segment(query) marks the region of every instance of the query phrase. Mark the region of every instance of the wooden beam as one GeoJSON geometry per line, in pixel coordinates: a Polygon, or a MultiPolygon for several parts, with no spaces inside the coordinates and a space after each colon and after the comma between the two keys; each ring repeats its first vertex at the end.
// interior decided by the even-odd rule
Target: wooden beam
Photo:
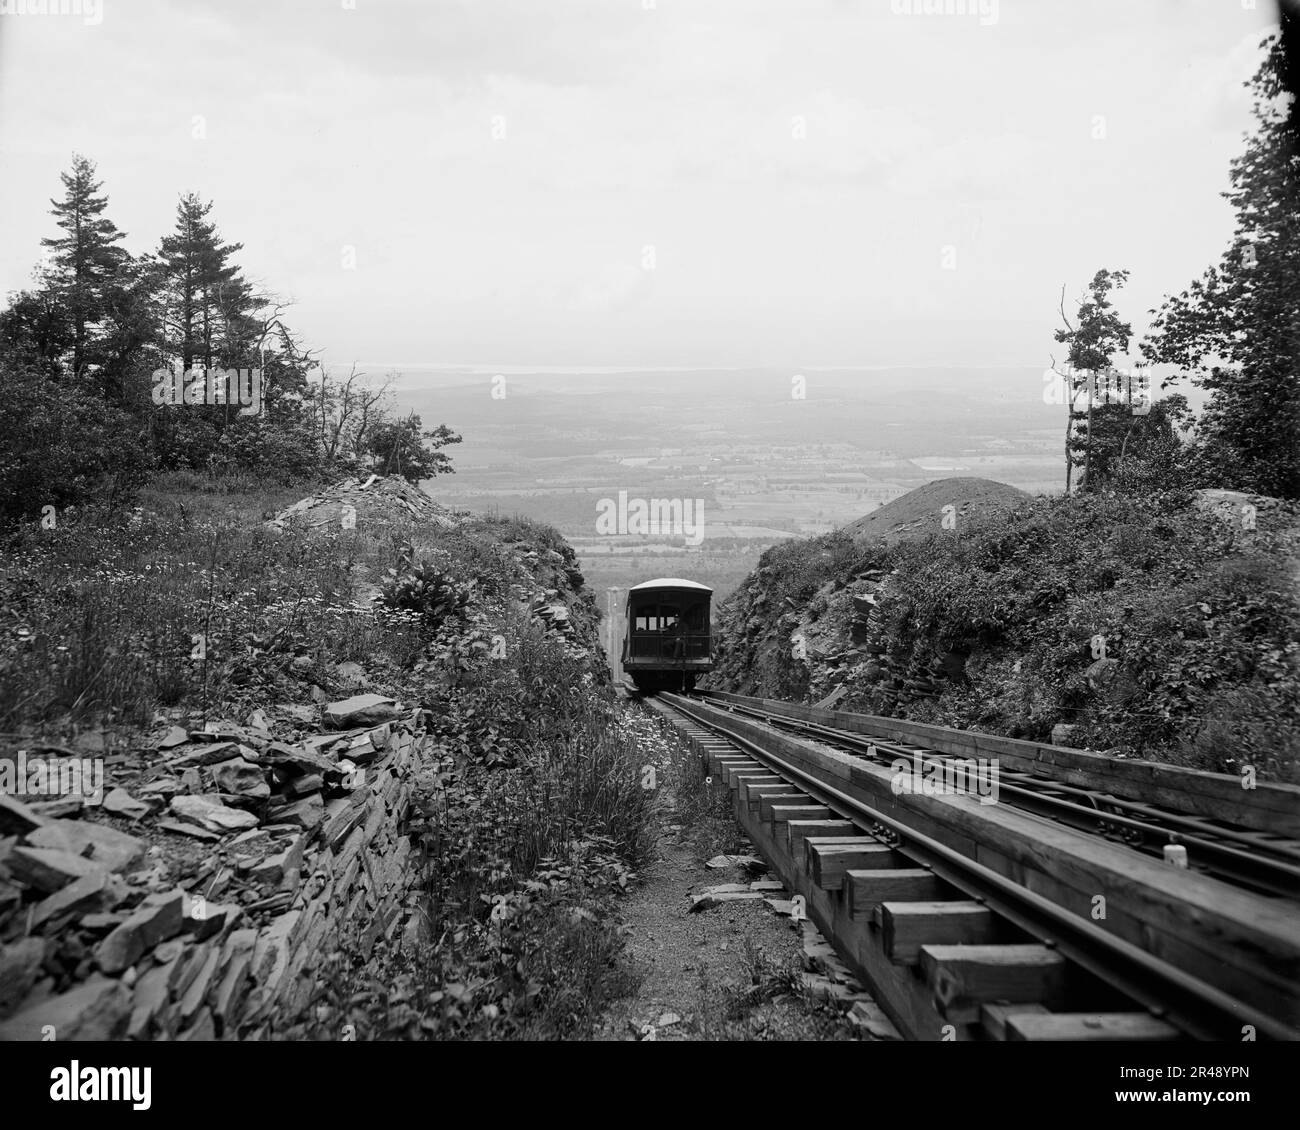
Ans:
{"type": "Polygon", "coordinates": [[[824,838],[809,837],[805,841],[806,873],[810,875],[815,886],[823,890],[838,892],[842,886],[844,873],[850,869],[871,869],[888,866],[897,857],[893,849],[872,838],[863,837],[840,843],[829,842],[824,838]]]}
{"type": "Polygon", "coordinates": [[[1006,1039],[1021,1041],[1175,1041],[1183,1038],[1182,1033],[1172,1025],[1145,1012],[1126,1013],[1051,1013],[1010,1015],[1006,1019],[1006,1039]]]}
{"type": "Polygon", "coordinates": [[[766,786],[788,788],[780,778],[774,775],[769,775],[765,777],[747,777],[740,779],[739,792],[742,802],[748,805],[752,804],[751,797],[751,790],[762,788],[766,786]]]}
{"type": "Polygon", "coordinates": [[[900,867],[889,869],[851,869],[846,871],[843,878],[843,887],[849,915],[853,919],[870,920],[874,907],[885,902],[902,902],[914,900],[939,900],[942,896],[945,884],[930,871],[918,868],[900,867]]]}
{"type": "Polygon", "coordinates": [[[986,1034],[993,1040],[1002,1041],[1008,1039],[1006,1028],[1007,1020],[1014,1016],[1047,1015],[1049,1011],[1038,1003],[1006,1004],[986,1004],[981,1007],[980,1014],[981,1024],[986,1034]]]}
{"type": "Polygon", "coordinates": [[[1055,950],[1038,944],[985,945],[958,945],[924,944],[920,954],[922,971],[933,990],[937,1006],[946,1019],[955,1023],[974,1023],[979,1021],[981,1004],[989,1002],[1025,1003],[1038,1002],[1050,1007],[1062,1003],[1066,963],[1055,950]]]}
{"type": "Polygon", "coordinates": [[[770,775],[770,771],[763,768],[754,770],[744,769],[733,769],[728,772],[728,782],[730,789],[738,790],[742,782],[746,780],[763,778],[770,775]]]}
{"type": "Polygon", "coordinates": [[[764,767],[753,761],[734,763],[721,767],[720,775],[725,780],[729,787],[735,788],[734,778],[737,773],[744,772],[753,773],[757,771],[768,772],[764,767]]]}
{"type": "MultiPolygon", "coordinates": [[[[794,820],[827,820],[831,818],[832,814],[830,809],[823,805],[794,805],[790,806],[778,805],[773,805],[771,818],[775,828],[794,820]]],[[[781,832],[778,839],[785,833],[781,832]]]]}
{"type": "Polygon", "coordinates": [[[988,908],[974,901],[955,901],[883,902],[880,908],[882,928],[882,942],[887,958],[895,964],[918,964],[922,945],[964,945],[988,943],[994,939],[994,919],[988,908]]]}
{"type": "Polygon", "coordinates": [[[828,820],[796,820],[788,822],[786,844],[789,855],[797,862],[803,860],[803,841],[808,836],[820,836],[824,837],[861,835],[860,829],[850,821],[835,819],[828,820]]]}
{"type": "Polygon", "coordinates": [[[806,794],[795,792],[783,792],[762,796],[759,800],[758,811],[760,819],[765,822],[772,821],[772,810],[778,805],[791,806],[789,805],[811,804],[813,799],[806,794]]]}

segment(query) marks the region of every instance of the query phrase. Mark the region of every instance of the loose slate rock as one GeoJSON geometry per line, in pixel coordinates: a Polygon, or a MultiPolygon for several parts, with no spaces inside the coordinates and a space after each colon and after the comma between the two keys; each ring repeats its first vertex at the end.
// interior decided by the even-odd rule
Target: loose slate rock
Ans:
{"type": "Polygon", "coordinates": [[[121,871],[144,853],[145,841],[106,825],[86,820],[71,820],[61,819],[48,822],[46,826],[28,835],[27,842],[33,846],[66,849],[77,855],[86,856],[112,871],[121,871]]]}
{"type": "Polygon", "coordinates": [[[131,991],[118,980],[94,976],[79,986],[58,996],[43,1000],[0,1023],[0,1041],[42,1041],[51,1028],[57,1041],[82,1040],[111,1040],[120,1038],[124,1033],[131,1010],[131,991]]]}
{"type": "Polygon", "coordinates": [[[189,739],[188,732],[180,726],[172,725],[158,744],[158,748],[164,750],[173,748],[187,743],[189,739]]]}
{"type": "Polygon", "coordinates": [[[124,888],[121,880],[113,879],[105,870],[99,869],[93,873],[82,876],[40,902],[34,908],[32,920],[33,929],[49,922],[56,928],[65,917],[109,910],[121,898],[124,888]]]}
{"type": "Polygon", "coordinates": [[[175,796],[171,802],[171,810],[181,821],[196,824],[208,831],[220,833],[238,831],[257,826],[260,821],[251,813],[228,807],[214,794],[190,795],[175,796]]]}
{"type": "Polygon", "coordinates": [[[115,788],[104,797],[103,808],[110,813],[134,820],[138,820],[152,812],[151,806],[132,797],[125,789],[115,788]]]}
{"type": "Polygon", "coordinates": [[[6,865],[11,875],[20,882],[48,894],[56,892],[76,880],[106,870],[102,865],[64,850],[24,846],[17,846],[11,851],[6,859],[6,865]]]}
{"type": "Polygon", "coordinates": [[[705,866],[711,869],[724,869],[732,867],[741,867],[749,871],[761,872],[767,870],[767,864],[760,858],[750,855],[719,855],[709,860],[705,866]]]}
{"type": "Polygon", "coordinates": [[[101,971],[111,974],[119,973],[132,965],[156,945],[181,932],[183,922],[184,892],[179,889],[165,894],[148,896],[137,910],[102,941],[97,949],[96,958],[101,971]]]}
{"type": "Polygon", "coordinates": [[[847,1017],[850,1023],[862,1028],[877,1039],[897,1041],[903,1038],[895,1026],[873,1000],[859,1000],[853,1003],[847,1017]]]}
{"type": "Polygon", "coordinates": [[[361,726],[372,726],[398,717],[399,712],[392,698],[376,694],[362,694],[337,702],[329,703],[324,712],[324,721],[326,726],[333,729],[344,729],[361,726]]]}
{"type": "Polygon", "coordinates": [[[0,1017],[8,1016],[16,1009],[36,981],[44,955],[45,943],[41,938],[29,937],[0,948],[0,1017]]]}
{"type": "Polygon", "coordinates": [[[692,896],[691,912],[697,912],[709,909],[727,902],[757,900],[762,898],[761,893],[742,889],[738,891],[706,892],[692,896]]]}
{"type": "Polygon", "coordinates": [[[265,779],[264,771],[256,765],[240,757],[216,764],[212,768],[213,777],[218,787],[222,792],[251,799],[264,799],[269,797],[271,790],[265,779]]]}
{"type": "Polygon", "coordinates": [[[276,809],[271,814],[271,818],[278,823],[289,824],[311,832],[324,821],[325,809],[323,798],[318,792],[285,807],[276,809]]]}
{"type": "Polygon", "coordinates": [[[219,841],[222,837],[216,833],[210,832],[196,825],[183,823],[176,820],[162,819],[157,822],[156,827],[160,829],[186,835],[206,841],[219,841]]]}
{"type": "Polygon", "coordinates": [[[40,827],[45,821],[27,805],[6,794],[0,793],[0,835],[24,835],[40,827]]]}

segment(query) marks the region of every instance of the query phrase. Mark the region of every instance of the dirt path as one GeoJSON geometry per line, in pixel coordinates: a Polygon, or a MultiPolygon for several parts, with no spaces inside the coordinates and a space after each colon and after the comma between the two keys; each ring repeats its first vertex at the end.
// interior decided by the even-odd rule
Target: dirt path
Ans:
{"type": "MultiPolygon", "coordinates": [[[[871,1038],[846,1019],[845,1010],[815,1001],[812,993],[826,981],[804,970],[805,935],[813,931],[780,915],[760,898],[724,902],[693,913],[691,897],[712,886],[774,880],[771,875],[735,865],[710,868],[705,863],[721,854],[749,856],[753,850],[731,818],[716,811],[705,814],[690,813],[690,825],[666,823],[659,841],[660,857],[643,872],[640,884],[624,904],[623,915],[630,931],[627,958],[641,977],[639,991],[612,1007],[596,1035],[600,1039],[734,1039],[813,1040],[871,1038]]],[[[668,797],[670,821],[679,813],[668,797]]],[[[788,893],[777,891],[768,896],[788,900],[788,893]]]]}

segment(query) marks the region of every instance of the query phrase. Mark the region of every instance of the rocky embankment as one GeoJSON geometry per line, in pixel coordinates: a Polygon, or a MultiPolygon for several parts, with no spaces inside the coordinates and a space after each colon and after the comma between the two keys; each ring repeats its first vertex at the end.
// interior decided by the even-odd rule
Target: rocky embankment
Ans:
{"type": "Polygon", "coordinates": [[[1034,499],[984,480],[957,479],[931,483],[831,535],[774,546],[720,609],[721,644],[711,686],[742,693],[804,701],[1160,760],[1227,773],[1246,761],[1279,780],[1292,779],[1300,753],[1300,728],[1283,720],[1298,715],[1300,506],[1274,499],[1215,489],[1150,497],[1112,494],[1034,499]],[[1250,728],[1226,745],[1218,729],[1233,718],[1250,728]]]}
{"type": "MultiPolygon", "coordinates": [[[[330,964],[364,964],[378,944],[391,953],[420,939],[420,885],[408,822],[417,776],[446,759],[446,725],[437,733],[421,687],[447,686],[448,667],[439,645],[477,641],[481,655],[512,626],[558,642],[599,681],[606,672],[597,637],[598,612],[567,545],[544,528],[450,513],[401,479],[345,481],[298,503],[267,522],[286,536],[308,536],[330,528],[409,538],[409,567],[425,555],[455,551],[495,571],[492,577],[457,576],[462,597],[453,615],[427,627],[426,659],[403,672],[387,656],[331,663],[307,645],[285,655],[271,687],[239,685],[240,708],[206,713],[184,706],[158,710],[146,733],[83,726],[74,738],[50,738],[33,726],[6,741],[0,756],[12,769],[99,761],[104,787],[98,795],[47,795],[23,786],[0,798],[0,1039],[166,1039],[263,1038],[296,1034],[330,964]]],[[[359,564],[353,573],[356,614],[385,609],[401,571],[387,577],[359,564]]]]}

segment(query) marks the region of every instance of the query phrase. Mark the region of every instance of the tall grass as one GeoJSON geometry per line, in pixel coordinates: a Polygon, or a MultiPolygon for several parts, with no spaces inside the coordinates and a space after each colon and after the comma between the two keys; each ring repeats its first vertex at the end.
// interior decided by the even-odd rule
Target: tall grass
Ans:
{"type": "MultiPolygon", "coordinates": [[[[179,705],[202,714],[221,710],[243,700],[249,688],[276,686],[293,656],[307,653],[322,663],[386,653],[403,663],[420,647],[411,617],[361,605],[356,598],[362,573],[380,571],[396,561],[401,531],[318,533],[309,540],[297,533],[277,534],[259,525],[260,514],[226,500],[211,518],[199,519],[198,493],[170,493],[157,510],[136,514],[89,509],[74,513],[49,530],[29,527],[12,538],[0,571],[0,730],[94,716],[134,725],[147,725],[156,707],[179,705]]],[[[267,495],[243,500],[254,507],[274,500],[267,495]]]]}

